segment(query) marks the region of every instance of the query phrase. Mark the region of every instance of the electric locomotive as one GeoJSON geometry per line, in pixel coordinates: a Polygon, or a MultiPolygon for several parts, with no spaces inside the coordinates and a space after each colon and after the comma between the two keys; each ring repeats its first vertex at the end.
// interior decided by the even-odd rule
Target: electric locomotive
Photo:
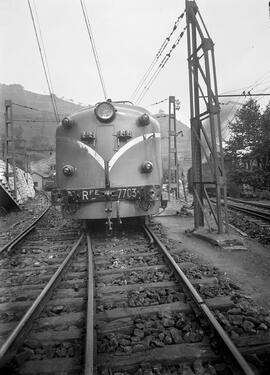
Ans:
{"type": "Polygon", "coordinates": [[[56,132],[56,179],[63,211],[68,214],[80,219],[105,219],[111,230],[112,220],[130,217],[142,217],[157,213],[161,204],[162,177],[161,154],[161,144],[159,123],[144,109],[127,102],[113,102],[106,100],[63,119],[56,132]]]}

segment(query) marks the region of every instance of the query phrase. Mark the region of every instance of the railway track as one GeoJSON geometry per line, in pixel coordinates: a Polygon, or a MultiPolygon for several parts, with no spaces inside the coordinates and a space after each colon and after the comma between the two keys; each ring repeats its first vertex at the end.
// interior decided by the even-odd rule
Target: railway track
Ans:
{"type": "Polygon", "coordinates": [[[22,230],[19,234],[15,236],[8,242],[3,246],[0,249],[0,254],[6,251],[8,252],[9,251],[21,241],[32,231],[35,229],[37,224],[43,217],[47,212],[49,210],[50,206],[48,206],[48,207],[44,209],[42,213],[28,225],[27,225],[25,229],[22,230]]]}
{"type": "Polygon", "coordinates": [[[239,228],[252,238],[256,238],[260,242],[264,244],[269,244],[270,240],[270,205],[254,202],[249,202],[238,200],[232,199],[228,199],[228,207],[231,211],[230,217],[230,221],[235,227],[239,228]],[[232,213],[235,212],[235,214],[232,213]]]}
{"type": "MultiPolygon", "coordinates": [[[[36,275],[34,267],[24,267],[29,276],[23,286],[20,278],[15,285],[8,259],[1,259],[2,270],[8,268],[10,282],[4,291],[7,300],[0,304],[0,327],[1,335],[0,364],[8,373],[31,374],[136,374],[214,374],[255,373],[241,355],[255,354],[259,356],[270,348],[270,323],[264,315],[256,324],[253,317],[252,329],[248,309],[243,303],[240,307],[233,302],[236,297],[227,281],[219,278],[217,270],[195,264],[187,252],[169,253],[156,236],[148,226],[143,229],[134,226],[124,229],[112,238],[104,237],[104,233],[93,228],[79,238],[77,229],[67,229],[61,235],[58,244],[56,233],[47,231],[46,260],[51,259],[53,264],[40,268],[36,275]],[[29,318],[25,315],[25,328],[18,329],[18,322],[39,292],[46,295],[47,301],[29,318]],[[51,280],[52,288],[48,294],[44,292],[44,285],[56,271],[59,275],[57,286],[51,280]],[[65,256],[70,256],[70,264],[64,275],[58,268],[65,256]],[[235,346],[219,324],[224,325],[234,339],[235,346]],[[239,327],[241,315],[247,331],[239,327]],[[18,338],[14,338],[14,329],[18,331],[18,338]],[[211,314],[208,307],[216,313],[211,314]],[[241,335],[241,330],[247,335],[241,335]]],[[[41,233],[34,235],[22,248],[39,263],[45,255],[39,242],[45,235],[41,233]],[[38,254],[32,251],[39,249],[38,254]]],[[[256,366],[262,366],[260,357],[256,357],[256,366]]]]}
{"type": "Polygon", "coordinates": [[[270,207],[269,205],[265,205],[260,203],[243,201],[242,200],[228,199],[228,208],[251,216],[256,218],[260,220],[263,220],[267,222],[270,222],[270,207]]]}
{"type": "MultiPolygon", "coordinates": [[[[230,224],[235,230],[239,231],[241,235],[247,235],[251,237],[251,238],[255,238],[260,242],[264,244],[268,244],[270,240],[269,232],[270,230],[270,205],[254,202],[243,201],[236,199],[228,198],[227,207],[231,211],[229,217],[230,224]]],[[[215,204],[215,200],[213,199],[210,201],[215,204]]]]}
{"type": "Polygon", "coordinates": [[[270,210],[270,204],[260,202],[256,201],[240,199],[233,198],[229,197],[231,198],[226,198],[230,201],[238,203],[242,203],[247,205],[268,210],[270,210]]]}
{"type": "MultiPolygon", "coordinates": [[[[93,239],[93,249],[96,274],[96,327],[97,345],[96,364],[99,374],[166,374],[187,373],[191,374],[234,373],[254,374],[252,370],[240,353],[255,353],[255,346],[259,344],[253,340],[252,348],[247,344],[251,337],[238,340],[239,351],[222,328],[207,306],[215,310],[220,319],[224,318],[222,311],[227,310],[233,314],[235,306],[230,296],[217,280],[213,272],[202,278],[196,279],[196,268],[186,254],[180,256],[171,256],[149,228],[145,228],[150,243],[145,242],[145,234],[137,232],[127,238],[116,238],[114,243],[105,241],[97,237],[93,239]],[[212,299],[203,292],[206,285],[215,289],[212,299]],[[230,352],[229,362],[223,363],[223,354],[230,352]],[[191,277],[191,284],[186,278],[185,273],[191,277]],[[198,296],[197,289],[202,293],[202,297],[198,296]],[[179,263],[184,272],[179,268],[179,263]]],[[[268,334],[264,340],[269,340],[268,334]]]]}
{"type": "Polygon", "coordinates": [[[1,227],[3,224],[2,231],[0,237],[0,253],[8,250],[8,247],[12,248],[12,246],[15,246],[15,242],[17,243],[22,239],[24,235],[26,236],[29,232],[35,229],[35,226],[38,222],[45,214],[50,207],[50,203],[49,198],[46,194],[42,192],[38,192],[34,200],[28,204],[28,207],[24,211],[16,212],[16,214],[13,213],[17,218],[16,222],[12,224],[8,224],[8,219],[7,222],[2,217],[1,227]]]}
{"type": "Polygon", "coordinates": [[[61,215],[51,209],[36,227],[36,232],[29,232],[22,242],[13,249],[10,244],[7,248],[10,252],[2,251],[0,263],[1,294],[0,313],[0,358],[1,374],[28,373],[27,360],[33,360],[31,367],[36,374],[40,372],[34,366],[36,358],[51,358],[53,351],[58,352],[58,358],[66,349],[71,353],[75,346],[65,342],[58,327],[64,324],[67,330],[67,323],[58,317],[59,313],[68,309],[75,313],[75,320],[78,321],[77,311],[81,311],[82,301],[80,288],[85,282],[86,263],[83,259],[84,266],[74,263],[70,270],[70,274],[66,275],[60,285],[59,283],[66,269],[76,252],[82,251],[81,246],[82,237],[78,240],[79,227],[63,225],[61,215]],[[56,295],[50,299],[57,285],[59,286],[56,295]],[[73,303],[72,292],[78,299],[73,303]],[[43,350],[38,344],[43,341],[43,350]],[[55,339],[58,335],[57,344],[55,339]]]}

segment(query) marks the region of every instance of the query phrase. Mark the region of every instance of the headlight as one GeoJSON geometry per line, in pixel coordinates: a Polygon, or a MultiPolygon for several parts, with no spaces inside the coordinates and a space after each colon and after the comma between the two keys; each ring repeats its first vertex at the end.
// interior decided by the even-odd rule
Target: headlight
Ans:
{"type": "Polygon", "coordinates": [[[99,121],[100,120],[102,122],[109,122],[113,120],[114,119],[116,110],[115,109],[113,105],[109,102],[103,102],[99,104],[98,104],[95,109],[95,114],[99,121]]]}
{"type": "Polygon", "coordinates": [[[75,169],[74,167],[69,165],[65,165],[62,170],[64,175],[67,176],[71,176],[75,173],[75,169]]]}
{"type": "Polygon", "coordinates": [[[144,126],[149,125],[150,121],[150,118],[148,114],[145,113],[139,117],[138,120],[140,125],[144,126]]]}
{"type": "Polygon", "coordinates": [[[145,161],[147,162],[143,163],[142,168],[142,172],[144,173],[148,173],[152,172],[153,168],[153,163],[149,161],[145,161]]]}
{"type": "Polygon", "coordinates": [[[74,120],[73,120],[68,117],[64,117],[62,120],[62,124],[66,129],[70,129],[73,125],[74,124],[74,120]]]}

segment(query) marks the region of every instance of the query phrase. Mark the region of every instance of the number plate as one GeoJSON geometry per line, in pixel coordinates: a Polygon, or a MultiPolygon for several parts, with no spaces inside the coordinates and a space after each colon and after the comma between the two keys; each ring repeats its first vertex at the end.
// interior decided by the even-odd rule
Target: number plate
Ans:
{"type": "Polygon", "coordinates": [[[72,190],[68,190],[64,193],[67,194],[72,201],[80,202],[84,202],[103,201],[110,200],[114,201],[121,200],[140,200],[142,191],[145,187],[124,187],[122,188],[100,189],[88,189],[72,190]]]}

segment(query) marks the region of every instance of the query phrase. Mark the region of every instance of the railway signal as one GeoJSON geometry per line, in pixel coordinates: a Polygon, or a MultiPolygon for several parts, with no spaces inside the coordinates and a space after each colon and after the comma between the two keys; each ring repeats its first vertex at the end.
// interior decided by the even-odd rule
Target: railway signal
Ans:
{"type": "Polygon", "coordinates": [[[175,108],[176,110],[180,110],[181,106],[180,101],[181,100],[177,99],[175,101],[175,108]]]}

